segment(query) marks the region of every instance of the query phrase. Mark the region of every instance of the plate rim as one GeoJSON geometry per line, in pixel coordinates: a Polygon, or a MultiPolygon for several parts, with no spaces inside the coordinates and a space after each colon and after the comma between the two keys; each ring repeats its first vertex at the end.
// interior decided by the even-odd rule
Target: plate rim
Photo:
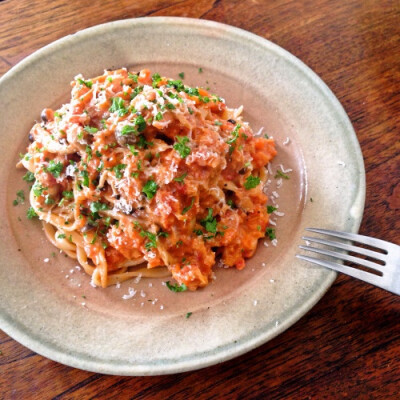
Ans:
{"type": "MultiPolygon", "coordinates": [[[[135,376],[158,375],[169,374],[199,369],[220,363],[239,356],[260,346],[280,334],[293,325],[301,318],[323,297],[334,281],[337,274],[331,271],[326,274],[325,280],[321,286],[287,318],[287,320],[275,329],[251,338],[246,337],[236,344],[231,343],[190,360],[175,359],[171,364],[160,364],[150,363],[147,367],[142,364],[137,366],[132,364],[120,366],[85,356],[81,358],[75,352],[71,354],[58,348],[50,342],[43,342],[21,329],[21,324],[5,312],[0,314],[1,329],[17,341],[28,348],[45,357],[69,366],[103,374],[135,376]]],[[[121,28],[139,24],[148,25],[163,23],[170,25],[186,25],[221,30],[229,34],[237,35],[249,41],[268,48],[287,60],[304,73],[333,105],[348,129],[352,134],[354,140],[355,160],[360,173],[359,179],[359,186],[357,194],[359,207],[357,215],[352,215],[352,222],[351,231],[357,233],[362,220],[365,203],[366,190],[365,171],[361,148],[350,120],[344,108],[332,91],[316,73],[302,61],[291,53],[269,40],[248,31],[222,23],[208,20],[180,17],[140,17],[109,22],[97,25],[81,30],[58,39],[37,50],[22,60],[3,75],[0,79],[0,86],[16,74],[58,47],[91,35],[99,31],[117,26],[121,28]]]]}

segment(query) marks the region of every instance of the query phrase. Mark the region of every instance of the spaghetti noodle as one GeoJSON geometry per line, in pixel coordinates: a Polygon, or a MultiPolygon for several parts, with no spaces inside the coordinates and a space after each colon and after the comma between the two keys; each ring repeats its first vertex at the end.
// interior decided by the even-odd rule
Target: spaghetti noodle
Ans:
{"type": "Polygon", "coordinates": [[[71,101],[56,111],[44,109],[41,116],[42,122],[34,124],[29,136],[31,143],[20,164],[30,171],[34,182],[30,194],[30,205],[42,221],[46,235],[50,242],[71,257],[77,259],[96,285],[104,287],[138,276],[157,277],[172,275],[182,288],[195,289],[207,285],[212,277],[212,268],[218,255],[225,265],[242,269],[246,259],[253,255],[259,238],[264,237],[269,220],[266,206],[267,198],[262,189],[266,179],[265,167],[276,154],[273,139],[254,136],[250,127],[240,116],[242,109],[229,109],[221,98],[201,88],[188,87],[179,80],[168,79],[145,69],[136,74],[120,68],[87,81],[79,74],[72,83],[71,101]]]}

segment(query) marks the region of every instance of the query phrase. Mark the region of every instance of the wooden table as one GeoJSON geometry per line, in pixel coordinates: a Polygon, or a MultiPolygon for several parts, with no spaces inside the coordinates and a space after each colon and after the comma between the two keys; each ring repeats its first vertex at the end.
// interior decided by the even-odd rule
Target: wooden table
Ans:
{"type": "MultiPolygon", "coordinates": [[[[360,233],[400,243],[400,5],[399,1],[371,0],[317,0],[313,1],[277,0],[232,1],[228,0],[83,0],[79,1],[7,0],[0,2],[0,74],[4,73],[29,54],[54,40],[88,27],[113,20],[156,15],[193,17],[218,21],[245,29],[273,41],[303,60],[328,84],[344,106],[355,128],[364,155],[367,178],[367,191],[365,212],[360,233]]],[[[400,297],[341,275],[321,301],[303,318],[283,334],[252,352],[227,362],[198,371],[160,377],[130,377],[106,376],[70,368],[39,356],[0,332],[0,397],[8,399],[47,398],[67,399],[111,398],[160,399],[220,399],[224,398],[259,399],[319,399],[323,398],[382,399],[399,398],[400,380],[400,297]]]]}

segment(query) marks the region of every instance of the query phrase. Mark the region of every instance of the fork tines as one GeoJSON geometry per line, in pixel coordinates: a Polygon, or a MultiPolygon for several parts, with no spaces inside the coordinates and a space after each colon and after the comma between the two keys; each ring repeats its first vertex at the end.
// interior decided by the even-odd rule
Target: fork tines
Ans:
{"type": "Polygon", "coordinates": [[[399,285],[393,283],[393,269],[390,265],[386,265],[391,261],[396,265],[396,256],[398,261],[400,247],[394,244],[385,241],[351,233],[312,228],[306,228],[306,230],[315,233],[326,235],[336,239],[331,240],[308,236],[303,236],[302,239],[306,241],[307,246],[299,245],[301,249],[336,259],[336,261],[349,262],[367,268],[369,272],[335,262],[329,260],[301,255],[296,255],[297,258],[346,274],[396,293],[400,289],[399,285]],[[379,251],[375,251],[337,240],[336,238],[359,243],[372,247],[379,251]],[[347,254],[347,252],[356,253],[379,262],[374,262],[366,259],[347,254]],[[308,244],[314,244],[326,246],[324,248],[312,246],[308,244]],[[389,256],[394,255],[394,260],[389,256]]]}

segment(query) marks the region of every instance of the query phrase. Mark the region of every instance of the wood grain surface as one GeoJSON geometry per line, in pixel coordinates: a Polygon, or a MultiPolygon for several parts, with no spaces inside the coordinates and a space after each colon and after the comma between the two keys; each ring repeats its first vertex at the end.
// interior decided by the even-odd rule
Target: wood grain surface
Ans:
{"type": "MultiPolygon", "coordinates": [[[[251,1],[227,0],[84,0],[78,1],[0,0],[0,76],[30,53],[57,39],[88,27],[113,20],[156,15],[193,17],[214,20],[242,28],[275,42],[298,57],[314,70],[330,87],[344,106],[354,126],[364,155],[367,178],[367,190],[365,212],[360,233],[400,243],[400,2],[375,0],[313,0],[255,0],[251,1]]],[[[280,336],[248,354],[218,365],[197,371],[158,377],[130,377],[108,376],[77,370],[43,358],[24,347],[0,331],[0,398],[5,399],[198,399],[398,399],[400,388],[400,298],[384,291],[341,275],[324,297],[306,316],[280,336]]]]}

